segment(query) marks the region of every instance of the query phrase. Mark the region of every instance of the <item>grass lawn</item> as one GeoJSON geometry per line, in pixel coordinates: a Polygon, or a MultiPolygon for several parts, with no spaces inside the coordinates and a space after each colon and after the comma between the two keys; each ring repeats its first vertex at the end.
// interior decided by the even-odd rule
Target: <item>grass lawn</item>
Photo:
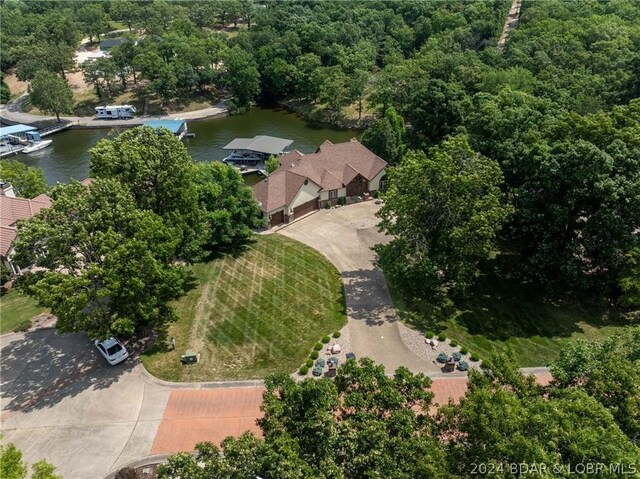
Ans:
{"type": "Polygon", "coordinates": [[[503,275],[492,273],[483,276],[469,298],[438,307],[424,303],[411,305],[402,299],[398,291],[392,288],[394,303],[404,321],[422,331],[444,332],[448,338],[456,339],[458,343],[483,358],[489,357],[491,353],[510,346],[515,350],[521,367],[545,366],[557,358],[562,346],[577,339],[598,340],[622,330],[627,323],[614,313],[603,308],[581,305],[576,302],[548,300],[530,285],[524,284],[515,279],[503,279],[503,275]]]}
{"type": "Polygon", "coordinates": [[[143,356],[142,361],[150,373],[165,380],[178,381],[202,381],[262,378],[273,372],[291,373],[301,365],[317,341],[323,336],[339,329],[346,324],[343,290],[340,276],[337,270],[317,252],[296,241],[277,235],[256,235],[254,241],[236,256],[230,255],[191,267],[198,285],[176,304],[179,321],[168,326],[167,337],[176,337],[177,351],[168,351],[167,340],[143,356]],[[194,349],[201,354],[198,364],[184,366],[179,363],[180,355],[187,349],[194,349]]]}
{"type": "Polygon", "coordinates": [[[0,334],[11,332],[20,324],[29,320],[48,309],[37,306],[35,302],[31,297],[21,294],[17,290],[13,289],[0,297],[0,334]]]}

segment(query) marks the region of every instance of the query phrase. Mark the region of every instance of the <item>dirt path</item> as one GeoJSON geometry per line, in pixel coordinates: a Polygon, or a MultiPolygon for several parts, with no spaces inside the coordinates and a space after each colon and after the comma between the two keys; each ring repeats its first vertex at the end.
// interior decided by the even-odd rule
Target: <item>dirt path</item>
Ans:
{"type": "Polygon", "coordinates": [[[497,47],[500,52],[504,52],[511,30],[517,28],[520,14],[521,10],[522,0],[513,0],[513,2],[510,9],[501,35],[499,39],[497,47]]]}

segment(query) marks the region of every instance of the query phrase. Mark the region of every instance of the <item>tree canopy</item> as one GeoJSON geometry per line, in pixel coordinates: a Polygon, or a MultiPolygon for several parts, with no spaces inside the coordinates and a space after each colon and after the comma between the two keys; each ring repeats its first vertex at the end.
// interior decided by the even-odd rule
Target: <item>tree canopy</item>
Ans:
{"type": "Polygon", "coordinates": [[[70,87],[66,81],[55,74],[47,71],[38,71],[32,81],[29,88],[30,96],[30,100],[32,104],[46,113],[54,114],[59,122],[61,113],[72,113],[72,109],[74,104],[73,95],[70,87]]]}
{"type": "Polygon", "coordinates": [[[497,162],[474,152],[463,135],[446,140],[426,154],[420,151],[409,151],[398,166],[389,170],[390,187],[384,195],[385,203],[377,214],[381,219],[380,228],[394,237],[390,243],[376,246],[382,268],[406,291],[414,295],[421,296],[445,286],[464,290],[479,273],[478,263],[492,252],[497,234],[511,211],[499,187],[502,182],[502,175],[497,162]]]}
{"type": "Polygon", "coordinates": [[[0,179],[9,183],[13,186],[16,196],[27,198],[33,198],[46,192],[47,186],[44,172],[41,168],[33,166],[28,166],[21,162],[16,160],[6,160],[0,160],[0,179]]]}

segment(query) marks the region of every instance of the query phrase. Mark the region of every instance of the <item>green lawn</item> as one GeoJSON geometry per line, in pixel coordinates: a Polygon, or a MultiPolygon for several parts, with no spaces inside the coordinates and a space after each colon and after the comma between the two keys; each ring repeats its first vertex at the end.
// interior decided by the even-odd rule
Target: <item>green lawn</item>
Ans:
{"type": "Polygon", "coordinates": [[[18,325],[29,320],[38,315],[46,311],[46,308],[39,307],[32,298],[20,293],[17,290],[13,289],[0,297],[0,334],[2,334],[13,331],[18,325]]]}
{"type": "Polygon", "coordinates": [[[512,279],[506,279],[494,273],[482,276],[477,286],[467,299],[452,302],[440,307],[425,303],[409,305],[392,286],[394,303],[404,321],[422,331],[444,332],[448,338],[456,339],[458,343],[483,358],[489,357],[492,353],[510,346],[515,350],[521,367],[544,366],[556,359],[563,345],[580,338],[589,339],[601,339],[621,330],[627,324],[614,313],[594,306],[585,306],[573,301],[553,301],[546,298],[531,286],[512,279]]]}
{"type": "Polygon", "coordinates": [[[338,271],[317,252],[293,240],[277,235],[260,235],[241,253],[235,256],[229,255],[207,263],[194,265],[192,269],[199,285],[176,303],[179,320],[169,326],[166,337],[176,337],[177,351],[169,351],[165,342],[142,357],[145,366],[154,376],[173,381],[201,381],[261,378],[272,372],[293,372],[301,365],[315,343],[323,336],[341,328],[346,322],[342,284],[338,271]],[[194,349],[201,354],[198,364],[184,366],[179,363],[179,356],[187,349],[194,349]]]}

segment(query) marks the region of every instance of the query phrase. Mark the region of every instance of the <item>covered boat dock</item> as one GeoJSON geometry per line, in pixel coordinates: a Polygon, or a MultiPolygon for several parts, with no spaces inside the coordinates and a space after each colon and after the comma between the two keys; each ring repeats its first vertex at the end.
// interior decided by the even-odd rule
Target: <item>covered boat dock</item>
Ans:
{"type": "Polygon", "coordinates": [[[20,124],[3,127],[0,128],[0,157],[3,157],[16,154],[23,150],[29,144],[25,134],[37,131],[37,128],[28,125],[20,124]]]}
{"type": "Polygon", "coordinates": [[[188,135],[187,123],[186,120],[175,119],[173,120],[152,120],[144,122],[142,126],[147,126],[155,129],[160,128],[164,128],[170,131],[180,139],[188,135]]]}

